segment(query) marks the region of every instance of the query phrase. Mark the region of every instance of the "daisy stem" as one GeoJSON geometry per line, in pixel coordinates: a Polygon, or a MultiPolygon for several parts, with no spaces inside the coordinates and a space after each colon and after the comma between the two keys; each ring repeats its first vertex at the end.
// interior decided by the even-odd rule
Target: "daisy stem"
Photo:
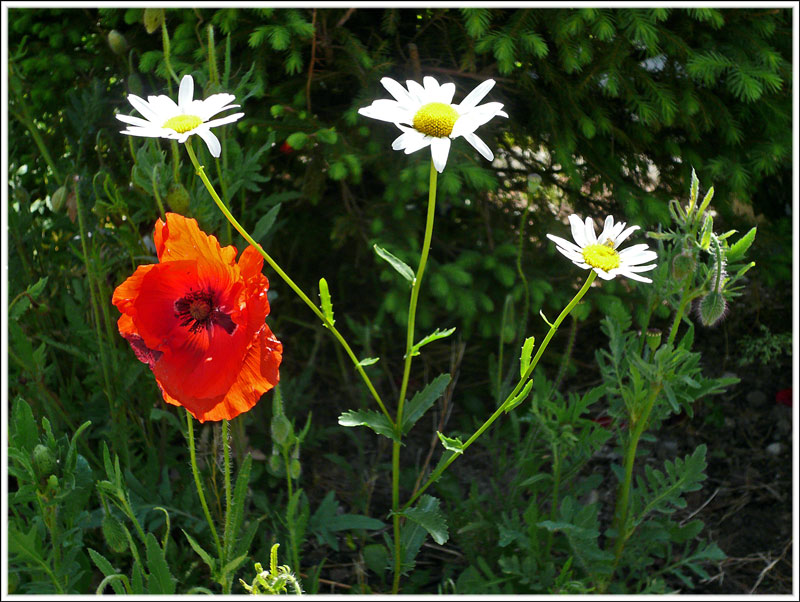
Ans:
{"type": "Polygon", "coordinates": [[[392,459],[392,495],[393,527],[395,554],[394,578],[392,594],[398,593],[402,562],[401,555],[399,501],[400,441],[402,430],[404,402],[407,390],[413,354],[411,352],[414,341],[415,316],[422,278],[427,262],[432,236],[435,212],[437,180],[437,172],[431,160],[429,183],[429,193],[425,232],[419,266],[413,282],[409,306],[407,333],[404,368],[399,396],[395,427],[397,438],[393,440],[392,459]]]}
{"type": "Polygon", "coordinates": [[[193,422],[192,414],[187,409],[186,413],[190,456],[191,465],[196,487],[205,516],[211,530],[215,543],[220,561],[220,569],[224,565],[223,560],[223,551],[216,528],[212,520],[205,497],[197,465],[194,437],[193,422]]]}
{"type": "Polygon", "coordinates": [[[436,481],[455,459],[461,455],[498,417],[504,413],[506,407],[520,392],[530,377],[539,360],[559,326],[586,293],[597,275],[593,269],[582,287],[553,323],[532,361],[513,390],[496,410],[463,445],[460,453],[454,453],[443,463],[437,467],[422,487],[404,504],[401,511],[408,508],[432,483],[436,481]]]}
{"type": "Polygon", "coordinates": [[[328,318],[323,313],[279,266],[275,261],[248,233],[233,216],[219,197],[205,173],[204,168],[200,165],[192,148],[191,139],[187,139],[185,146],[198,175],[201,179],[220,210],[228,220],[247,242],[255,248],[272,268],[316,315],[321,319],[323,323],[331,332],[347,353],[380,408],[391,424],[395,425],[383,402],[350,346],[328,318]]]}

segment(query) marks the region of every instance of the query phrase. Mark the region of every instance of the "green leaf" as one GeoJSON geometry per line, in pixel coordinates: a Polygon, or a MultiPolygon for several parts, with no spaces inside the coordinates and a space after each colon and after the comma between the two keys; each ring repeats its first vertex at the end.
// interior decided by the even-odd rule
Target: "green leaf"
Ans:
{"type": "Polygon", "coordinates": [[[175,594],[176,588],[176,584],[175,580],[170,573],[165,557],[164,551],[160,546],[152,533],[148,533],[146,537],[146,547],[147,567],[150,574],[148,578],[147,588],[149,593],[170,595],[175,594]]]}
{"type": "Polygon", "coordinates": [[[403,513],[407,518],[420,526],[428,532],[437,544],[442,545],[447,541],[449,536],[446,521],[439,508],[439,500],[429,495],[422,495],[416,507],[408,509],[403,513]]]}
{"type": "Polygon", "coordinates": [[[39,435],[38,431],[31,407],[23,398],[18,398],[15,402],[12,420],[13,430],[13,444],[20,449],[32,452],[39,440],[39,435]]]}
{"type": "Polygon", "coordinates": [[[368,530],[377,530],[382,528],[386,525],[382,521],[364,515],[348,514],[337,514],[327,522],[327,528],[331,531],[338,531],[359,529],[368,530]]]}
{"type": "Polygon", "coordinates": [[[391,424],[385,415],[372,410],[350,410],[339,415],[338,423],[343,426],[349,427],[360,426],[366,426],[379,434],[399,442],[400,440],[395,433],[391,424]]]}
{"type": "Polygon", "coordinates": [[[389,252],[375,244],[373,247],[378,256],[386,261],[400,274],[412,284],[415,278],[413,270],[404,262],[389,252]]]}
{"type": "Polygon", "coordinates": [[[522,378],[529,367],[531,362],[531,357],[535,342],[535,336],[527,337],[522,347],[520,361],[520,377],[522,378]]]}
{"type": "Polygon", "coordinates": [[[335,324],[335,320],[334,318],[331,298],[327,282],[324,278],[320,278],[319,285],[321,304],[323,315],[327,318],[331,325],[335,324]]]}
{"type": "Polygon", "coordinates": [[[185,530],[181,529],[188,541],[190,545],[193,549],[201,558],[209,568],[212,573],[214,572],[215,562],[213,558],[188,534],[185,530]]]}
{"type": "Polygon", "coordinates": [[[256,223],[251,235],[254,240],[258,242],[264,239],[273,227],[276,219],[281,207],[281,203],[278,203],[273,207],[263,216],[256,223]]]}
{"type": "Polygon", "coordinates": [[[435,401],[442,395],[449,384],[451,379],[450,374],[442,374],[437,377],[421,391],[417,392],[407,405],[403,420],[403,434],[407,434],[413,426],[432,406],[435,401]]]}
{"type": "Polygon", "coordinates": [[[699,187],[699,180],[696,175],[694,168],[692,170],[690,192],[690,197],[688,209],[688,213],[691,214],[696,205],[699,187]]]}
{"type": "Polygon", "coordinates": [[[509,412],[526,400],[533,386],[533,380],[529,380],[526,384],[521,392],[506,404],[506,407],[504,408],[505,414],[509,412]]]}
{"type": "Polygon", "coordinates": [[[441,331],[437,328],[434,332],[426,336],[412,347],[411,352],[412,357],[419,355],[420,348],[436,340],[448,337],[455,332],[456,328],[452,328],[441,331]]]}
{"type": "Polygon", "coordinates": [[[463,453],[463,449],[464,443],[458,438],[451,438],[444,436],[441,432],[437,431],[437,434],[445,449],[453,452],[457,454],[463,453]]]}
{"type": "Polygon", "coordinates": [[[357,365],[362,367],[372,365],[378,362],[380,358],[376,357],[372,357],[370,358],[366,358],[359,361],[357,365]]]}
{"type": "Polygon", "coordinates": [[[729,263],[733,263],[743,258],[745,253],[753,243],[757,231],[757,227],[753,227],[733,245],[725,252],[726,259],[729,263]]]}
{"type": "MultiPolygon", "coordinates": [[[[116,577],[122,577],[106,558],[92,548],[88,548],[88,553],[95,564],[101,571],[108,581],[104,579],[101,585],[104,589],[104,583],[110,583],[114,592],[118,595],[123,595],[127,593],[121,583],[116,580],[110,580],[116,577]]],[[[98,587],[96,593],[101,593],[102,591],[101,587],[98,587]]]]}

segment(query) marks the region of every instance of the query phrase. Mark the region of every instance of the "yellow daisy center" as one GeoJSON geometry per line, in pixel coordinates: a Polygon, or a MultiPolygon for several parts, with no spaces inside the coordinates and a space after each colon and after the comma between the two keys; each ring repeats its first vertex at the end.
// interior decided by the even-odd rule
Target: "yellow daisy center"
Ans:
{"type": "Polygon", "coordinates": [[[613,241],[608,240],[603,244],[596,244],[588,245],[581,250],[585,261],[593,267],[601,269],[607,272],[620,266],[620,260],[619,255],[613,247],[613,241]]]}
{"type": "Polygon", "coordinates": [[[193,115],[177,115],[167,120],[162,127],[172,129],[178,133],[184,133],[198,127],[203,121],[201,118],[193,115]]]}
{"type": "Polygon", "coordinates": [[[433,102],[422,106],[415,114],[413,120],[413,127],[421,133],[435,137],[446,137],[450,135],[455,124],[459,117],[458,113],[451,105],[438,102],[433,102]]]}

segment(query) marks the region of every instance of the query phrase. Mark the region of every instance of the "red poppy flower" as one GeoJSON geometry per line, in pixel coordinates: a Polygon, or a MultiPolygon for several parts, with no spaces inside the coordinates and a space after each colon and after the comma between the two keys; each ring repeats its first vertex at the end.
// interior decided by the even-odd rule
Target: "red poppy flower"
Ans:
{"type": "Polygon", "coordinates": [[[173,213],[166,213],[166,223],[159,219],[156,223],[154,237],[159,263],[141,266],[114,291],[112,302],[123,313],[118,322],[119,333],[129,342],[138,359],[150,367],[167,403],[185,407],[200,421],[230,419],[254,406],[262,395],[277,384],[283,348],[264,321],[269,312],[267,279],[261,272],[264,259],[253,246],[246,248],[236,264],[237,250],[232,246],[221,248],[216,238],[201,231],[196,221],[173,213]]]}

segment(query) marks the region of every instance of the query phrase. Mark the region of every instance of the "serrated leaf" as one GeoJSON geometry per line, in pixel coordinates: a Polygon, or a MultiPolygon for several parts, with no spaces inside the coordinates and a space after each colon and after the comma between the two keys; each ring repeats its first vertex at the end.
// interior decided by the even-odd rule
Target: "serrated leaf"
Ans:
{"type": "Polygon", "coordinates": [[[437,544],[442,545],[448,540],[449,536],[446,521],[439,508],[439,500],[429,495],[422,495],[416,507],[408,509],[403,513],[407,518],[420,526],[428,532],[437,544]]]}
{"type": "Polygon", "coordinates": [[[399,442],[400,440],[395,433],[391,424],[385,415],[372,410],[350,410],[339,415],[338,423],[343,426],[351,427],[360,426],[366,426],[378,434],[382,435],[399,442]]]}
{"type": "Polygon", "coordinates": [[[380,358],[376,357],[373,357],[369,358],[365,358],[359,361],[357,365],[358,365],[363,367],[372,365],[378,362],[380,358]]]}
{"type": "Polygon", "coordinates": [[[450,382],[451,378],[449,374],[442,374],[437,377],[422,390],[417,392],[406,407],[406,411],[403,417],[403,434],[407,434],[413,426],[432,406],[437,399],[443,394],[450,382]]]}
{"type": "Polygon", "coordinates": [[[411,352],[412,357],[419,355],[420,348],[436,340],[448,337],[455,332],[456,328],[452,328],[441,331],[437,328],[434,332],[426,336],[412,347],[411,352]]]}
{"type": "Polygon", "coordinates": [[[530,336],[524,341],[521,352],[520,363],[520,377],[522,378],[529,367],[531,362],[532,353],[535,342],[535,336],[530,336]]]}
{"type": "Polygon", "coordinates": [[[441,432],[437,431],[437,435],[442,443],[446,450],[454,452],[455,454],[459,454],[463,453],[464,449],[464,445],[462,441],[458,438],[451,438],[444,436],[441,432]]]}
{"type": "Polygon", "coordinates": [[[327,282],[324,277],[319,280],[319,287],[322,311],[324,316],[327,318],[331,325],[335,324],[331,298],[327,282]]]}
{"type": "Polygon", "coordinates": [[[206,564],[209,568],[213,575],[215,565],[215,561],[185,530],[181,529],[188,541],[190,545],[193,549],[201,558],[206,564]]]}
{"type": "Polygon", "coordinates": [[[387,262],[402,276],[412,284],[415,278],[413,270],[404,262],[389,252],[375,244],[373,247],[378,256],[387,262]]]}
{"type": "Polygon", "coordinates": [[[725,252],[727,262],[733,263],[741,259],[752,244],[754,240],[757,231],[757,227],[753,227],[725,252]]]}
{"type": "Polygon", "coordinates": [[[259,219],[254,228],[251,236],[256,241],[262,241],[270,231],[274,225],[276,219],[281,207],[281,203],[278,203],[273,207],[263,216],[259,219]]]}
{"type": "Polygon", "coordinates": [[[147,567],[150,574],[147,581],[148,592],[152,594],[160,594],[171,595],[175,593],[176,589],[176,583],[169,570],[165,557],[164,551],[160,546],[152,533],[148,533],[145,540],[146,548],[147,567]]]}
{"type": "MultiPolygon", "coordinates": [[[[94,563],[101,571],[106,578],[112,578],[120,575],[106,558],[98,552],[91,548],[88,548],[88,552],[94,563]]],[[[105,583],[110,583],[115,593],[119,595],[123,595],[126,593],[122,584],[117,581],[109,581],[105,583]]],[[[97,593],[103,591],[98,587],[97,593]]]]}

